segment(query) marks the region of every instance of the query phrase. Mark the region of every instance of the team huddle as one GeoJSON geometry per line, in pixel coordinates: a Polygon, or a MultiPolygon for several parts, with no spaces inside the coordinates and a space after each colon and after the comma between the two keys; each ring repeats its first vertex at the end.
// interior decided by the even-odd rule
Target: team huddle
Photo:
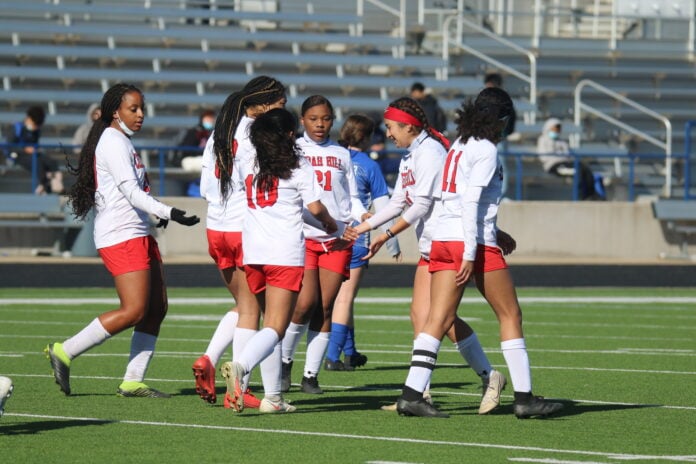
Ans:
{"type": "MultiPolygon", "coordinates": [[[[289,413],[297,408],[282,397],[290,388],[295,351],[306,334],[307,349],[299,388],[307,394],[323,394],[318,378],[322,367],[329,370],[352,370],[365,364],[368,358],[355,349],[352,308],[362,274],[370,258],[385,244],[397,263],[402,258],[396,236],[413,225],[421,257],[416,269],[410,315],[414,331],[412,362],[401,394],[395,404],[382,407],[406,416],[449,417],[432,403],[429,386],[442,339],[447,333],[466,362],[481,379],[484,390],[478,414],[486,414],[498,406],[507,381],[503,373],[493,369],[472,327],[456,314],[467,282],[472,278],[499,320],[501,345],[514,392],[514,414],[520,418],[551,415],[561,409],[563,404],[534,396],[519,304],[504,256],[515,250],[515,239],[495,227],[503,174],[496,147],[514,110],[509,94],[498,88],[486,88],[457,111],[457,138],[452,144],[432,126],[418,102],[405,96],[390,103],[383,114],[387,137],[398,147],[405,149],[391,198],[378,165],[366,155],[375,122],[360,113],[346,118],[337,143],[329,137],[335,117],[331,101],[318,94],[305,99],[300,112],[301,136],[295,116],[285,109],[285,87],[273,77],[258,76],[225,100],[202,156],[201,194],[208,203],[206,228],[209,252],[237,305],[223,316],[203,355],[192,364],[197,394],[209,404],[217,401],[215,385],[216,367],[231,344],[234,361],[222,363],[219,370],[227,385],[223,405],[238,412],[251,407],[263,413],[289,413]],[[249,374],[259,364],[264,389],[261,401],[248,387],[249,374]],[[380,226],[382,233],[370,239],[370,231],[380,226]]],[[[70,372],[74,358],[123,330],[134,327],[128,366],[116,394],[126,397],[170,397],[143,382],[168,305],[157,241],[150,235],[150,214],[158,218],[157,227],[166,227],[170,220],[191,227],[200,219],[150,197],[147,174],[129,138],[142,128],[144,97],[137,87],[118,83],[103,95],[100,118],[95,122],[82,149],[78,166],[69,168],[78,178],[68,195],[77,218],[95,211],[95,244],[106,267],[113,276],[121,306],[100,315],[74,336],[45,347],[58,385],[67,396],[71,393],[70,372]]]]}

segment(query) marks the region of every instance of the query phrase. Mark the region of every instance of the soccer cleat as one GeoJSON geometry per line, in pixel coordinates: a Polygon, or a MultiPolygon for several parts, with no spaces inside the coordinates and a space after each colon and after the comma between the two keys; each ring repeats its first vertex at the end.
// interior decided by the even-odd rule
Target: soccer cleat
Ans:
{"type": "Polygon", "coordinates": [[[423,398],[428,404],[433,405],[432,395],[431,394],[429,388],[426,388],[423,393],[423,398]]]}
{"type": "Polygon", "coordinates": [[[66,395],[70,395],[71,392],[69,379],[70,375],[70,360],[64,351],[61,343],[52,343],[47,346],[44,351],[50,361],[54,376],[55,383],[58,384],[62,392],[66,395]]]}
{"type": "Polygon", "coordinates": [[[484,392],[482,398],[478,412],[479,415],[483,415],[488,413],[494,409],[499,405],[501,393],[503,391],[506,384],[506,379],[503,374],[496,370],[492,370],[487,380],[484,380],[483,385],[484,392]]]}
{"type": "Polygon", "coordinates": [[[318,383],[318,379],[315,375],[310,377],[303,377],[301,384],[301,388],[303,392],[311,394],[323,394],[324,392],[320,387],[318,383]]]}
{"type": "Polygon", "coordinates": [[[380,406],[382,407],[379,408],[384,411],[397,411],[397,403],[390,403],[392,404],[380,406]]]}
{"type": "Polygon", "coordinates": [[[117,389],[117,396],[124,397],[136,397],[159,398],[171,398],[170,394],[162,392],[148,386],[142,382],[130,381],[123,381],[117,389]]]}
{"type": "Polygon", "coordinates": [[[399,415],[410,416],[444,418],[448,418],[449,415],[440,411],[430,404],[423,398],[413,401],[408,401],[401,397],[397,400],[396,409],[399,415]]]}
{"type": "Polygon", "coordinates": [[[8,398],[12,395],[13,389],[13,384],[11,379],[4,376],[0,376],[0,416],[1,418],[4,412],[4,407],[8,398]]]}
{"type": "Polygon", "coordinates": [[[216,403],[215,378],[215,367],[207,355],[203,355],[195,361],[192,367],[193,373],[195,378],[196,392],[203,400],[211,404],[216,403]]]}
{"type": "Polygon", "coordinates": [[[330,371],[351,371],[355,369],[349,365],[345,365],[341,360],[332,361],[327,358],[324,363],[325,370],[330,371]]]}
{"type": "Polygon", "coordinates": [[[260,404],[259,412],[264,413],[285,413],[294,412],[297,408],[287,402],[280,396],[278,400],[272,400],[267,397],[264,397],[260,404]]]}
{"type": "Polygon", "coordinates": [[[554,402],[547,400],[540,396],[531,396],[528,400],[524,401],[515,400],[513,407],[514,414],[519,419],[525,419],[535,416],[544,417],[552,414],[562,409],[563,405],[562,403],[554,402]]]}
{"type": "Polygon", "coordinates": [[[352,368],[362,367],[367,363],[368,357],[356,351],[353,355],[346,355],[344,358],[344,365],[354,367],[352,368]]]}
{"type": "Polygon", "coordinates": [[[242,366],[236,362],[224,362],[220,369],[222,375],[226,380],[227,388],[227,392],[232,398],[231,405],[234,410],[241,413],[244,408],[244,395],[241,388],[245,372],[242,366]]]}
{"type": "MultiPolygon", "coordinates": [[[[254,409],[259,409],[261,401],[247,388],[244,394],[244,404],[245,408],[254,409]]],[[[232,403],[233,400],[231,395],[226,392],[223,403],[224,407],[227,409],[233,408],[232,403]]]]}
{"type": "Polygon", "coordinates": [[[293,362],[291,361],[288,363],[282,361],[281,372],[281,392],[285,393],[290,390],[291,382],[291,374],[293,362]]]}

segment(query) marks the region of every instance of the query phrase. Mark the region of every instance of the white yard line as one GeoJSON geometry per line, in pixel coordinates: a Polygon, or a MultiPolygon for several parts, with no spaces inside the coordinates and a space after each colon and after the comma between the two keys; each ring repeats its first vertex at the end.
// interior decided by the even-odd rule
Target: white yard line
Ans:
{"type": "Polygon", "coordinates": [[[476,442],[431,440],[400,437],[348,434],[282,429],[271,429],[247,427],[225,426],[204,424],[130,420],[118,420],[103,418],[16,413],[8,412],[6,416],[39,419],[45,419],[131,425],[216,430],[240,432],[318,437],[377,441],[384,442],[459,447],[464,447],[548,453],[599,457],[605,459],[628,460],[659,460],[673,462],[696,462],[696,456],[642,455],[636,454],[581,450],[548,448],[531,446],[523,446],[476,442]]]}

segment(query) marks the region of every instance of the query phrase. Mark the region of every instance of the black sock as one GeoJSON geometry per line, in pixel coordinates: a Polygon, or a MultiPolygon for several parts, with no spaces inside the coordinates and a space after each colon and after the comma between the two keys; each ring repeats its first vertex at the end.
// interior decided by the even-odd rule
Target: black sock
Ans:
{"type": "Polygon", "coordinates": [[[514,394],[514,402],[516,403],[520,403],[524,404],[530,402],[533,397],[533,396],[530,390],[530,392],[519,392],[515,391],[514,394]]]}
{"type": "Polygon", "coordinates": [[[418,401],[418,400],[423,398],[423,396],[422,392],[419,392],[407,386],[404,386],[402,392],[402,398],[407,401],[418,401]]]}

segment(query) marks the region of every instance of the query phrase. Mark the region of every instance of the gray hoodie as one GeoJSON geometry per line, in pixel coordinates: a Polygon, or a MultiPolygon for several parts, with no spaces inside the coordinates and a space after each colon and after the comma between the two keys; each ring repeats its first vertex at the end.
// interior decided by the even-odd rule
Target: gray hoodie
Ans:
{"type": "MultiPolygon", "coordinates": [[[[73,137],[72,142],[73,145],[77,145],[81,147],[85,142],[87,138],[92,126],[94,121],[93,121],[91,116],[94,111],[100,107],[100,105],[96,103],[92,103],[89,107],[86,113],[86,122],[80,125],[76,130],[73,137]]],[[[79,153],[79,147],[74,150],[79,153]]]]}
{"type": "Polygon", "coordinates": [[[556,118],[550,118],[543,125],[542,133],[537,140],[537,151],[544,170],[548,172],[552,166],[558,163],[566,161],[573,161],[573,157],[569,156],[570,150],[567,142],[560,139],[552,139],[549,135],[552,128],[562,123],[562,121],[556,118]]]}

